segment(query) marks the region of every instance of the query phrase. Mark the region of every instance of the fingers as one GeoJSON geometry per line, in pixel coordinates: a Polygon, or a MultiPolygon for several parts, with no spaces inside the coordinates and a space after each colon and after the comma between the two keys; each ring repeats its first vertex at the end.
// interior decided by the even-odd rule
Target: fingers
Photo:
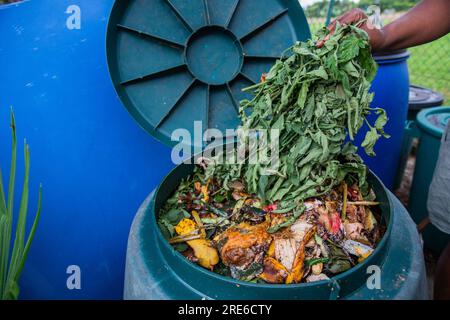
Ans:
{"type": "Polygon", "coordinates": [[[317,41],[316,45],[319,49],[320,48],[325,44],[325,42],[329,40],[330,36],[330,34],[326,35],[323,39],[317,41]]]}
{"type": "Polygon", "coordinates": [[[328,26],[329,27],[327,27],[330,33],[330,34],[334,33],[338,19],[336,19],[332,21],[328,26]]]}
{"type": "Polygon", "coordinates": [[[335,31],[337,23],[338,22],[342,25],[352,24],[367,18],[366,14],[361,9],[355,8],[345,13],[331,22],[328,26],[329,34],[322,39],[317,41],[316,45],[318,48],[322,47],[325,43],[335,31]]]}
{"type": "Polygon", "coordinates": [[[368,17],[366,15],[361,9],[352,9],[352,10],[348,12],[339,18],[338,19],[339,22],[344,25],[352,24],[360,21],[368,17]]]}

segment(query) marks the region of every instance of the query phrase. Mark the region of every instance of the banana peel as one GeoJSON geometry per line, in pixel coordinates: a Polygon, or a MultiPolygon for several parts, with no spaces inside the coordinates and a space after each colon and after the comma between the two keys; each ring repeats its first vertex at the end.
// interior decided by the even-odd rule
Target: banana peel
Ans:
{"type": "Polygon", "coordinates": [[[267,253],[268,258],[269,257],[273,257],[271,258],[275,257],[275,241],[272,240],[271,245],[270,243],[267,253]]]}
{"type": "MultiPolygon", "coordinates": [[[[189,240],[185,242],[193,249],[195,257],[199,258],[198,259],[198,264],[205,268],[210,269],[219,262],[219,256],[217,250],[213,246],[211,241],[203,238],[202,239],[189,240]]],[[[198,227],[196,223],[192,219],[184,218],[175,226],[175,230],[178,235],[184,235],[189,234],[195,231],[198,227]]]]}

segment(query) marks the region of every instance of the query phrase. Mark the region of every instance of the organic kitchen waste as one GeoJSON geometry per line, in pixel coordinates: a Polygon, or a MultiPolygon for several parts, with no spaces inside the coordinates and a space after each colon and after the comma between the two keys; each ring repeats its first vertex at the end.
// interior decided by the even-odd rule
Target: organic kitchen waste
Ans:
{"type": "MultiPolygon", "coordinates": [[[[383,130],[387,117],[384,109],[368,107],[373,97],[368,91],[377,68],[371,54],[367,34],[354,25],[338,26],[323,47],[318,48],[314,40],[299,42],[285,52],[286,57],[277,61],[267,74],[263,76],[260,83],[246,89],[254,94],[252,100],[241,101],[240,117],[242,121],[242,129],[279,130],[279,165],[276,170],[259,163],[220,164],[216,155],[196,166],[193,173],[182,182],[160,211],[158,225],[170,244],[190,261],[216,273],[241,280],[260,283],[285,284],[323,280],[345,271],[367,258],[373,251],[383,235],[385,228],[375,196],[366,180],[367,168],[356,153],[357,147],[351,143],[355,135],[364,124],[369,129],[361,146],[367,154],[374,155],[373,147],[380,136],[388,137],[383,130]],[[370,123],[366,117],[372,113],[377,115],[375,123],[370,123]]],[[[325,28],[316,34],[315,39],[321,39],[329,32],[325,28]]],[[[269,148],[268,143],[256,148],[269,148]]]]}

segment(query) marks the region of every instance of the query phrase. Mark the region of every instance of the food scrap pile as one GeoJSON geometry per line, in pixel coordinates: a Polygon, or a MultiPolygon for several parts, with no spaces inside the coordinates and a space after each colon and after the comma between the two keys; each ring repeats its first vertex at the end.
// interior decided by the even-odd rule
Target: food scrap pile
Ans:
{"type": "Polygon", "coordinates": [[[242,280],[272,283],[297,283],[303,280],[308,282],[326,279],[331,276],[347,270],[370,255],[383,234],[384,228],[380,223],[380,215],[376,209],[377,203],[364,199],[357,185],[348,186],[344,183],[324,196],[306,200],[303,205],[303,213],[290,224],[291,219],[297,213],[277,208],[277,203],[263,206],[259,198],[246,192],[244,183],[236,181],[230,184],[230,190],[225,190],[219,181],[211,179],[205,185],[201,184],[200,171],[193,176],[184,180],[161,214],[159,224],[171,244],[189,260],[217,273],[242,280]]]}
{"type": "MultiPolygon", "coordinates": [[[[362,125],[367,125],[369,129],[361,146],[370,155],[374,155],[373,147],[380,136],[388,137],[383,130],[388,118],[382,108],[369,108],[373,96],[367,92],[377,68],[371,56],[366,33],[354,26],[338,26],[322,48],[317,48],[313,40],[296,44],[286,52],[288,57],[278,60],[261,82],[249,88],[254,94],[254,99],[241,101],[241,117],[244,129],[279,129],[279,166],[277,170],[248,162],[230,165],[220,163],[213,157],[201,166],[196,167],[193,174],[183,181],[159,213],[158,224],[167,240],[189,260],[217,273],[246,281],[287,284],[323,280],[349,269],[369,256],[383,235],[384,227],[374,194],[366,180],[367,168],[356,153],[357,147],[351,142],[362,125]],[[373,112],[379,116],[372,125],[367,118],[373,112]]],[[[326,28],[317,34],[315,38],[321,38],[327,33],[326,28]]],[[[267,144],[258,148],[268,148],[267,144]]]]}

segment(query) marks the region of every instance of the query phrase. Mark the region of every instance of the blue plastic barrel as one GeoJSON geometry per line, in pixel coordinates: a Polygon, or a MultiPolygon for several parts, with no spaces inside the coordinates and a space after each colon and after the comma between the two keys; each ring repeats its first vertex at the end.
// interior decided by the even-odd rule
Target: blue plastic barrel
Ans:
{"type": "MultiPolygon", "coordinates": [[[[19,145],[18,182],[23,176],[22,142],[25,137],[31,148],[30,214],[36,209],[38,184],[43,183],[43,203],[41,219],[20,283],[22,299],[99,299],[122,299],[127,237],[134,214],[142,201],[172,167],[169,148],[155,140],[137,125],[117,98],[107,70],[105,47],[106,26],[113,0],[72,0],[68,1],[32,0],[0,8],[0,163],[5,183],[9,171],[10,151],[9,107],[13,106],[16,117],[19,145]],[[78,265],[81,270],[81,289],[68,290],[66,268],[71,265],[78,265]],[[80,8],[81,28],[77,29],[77,22],[72,19],[80,8]]],[[[16,194],[20,194],[21,183],[17,183],[16,194]]]]}
{"type": "MultiPolygon", "coordinates": [[[[379,67],[371,88],[375,95],[371,106],[384,108],[387,112],[389,120],[384,130],[392,137],[388,139],[381,138],[375,147],[376,157],[367,156],[361,148],[359,153],[372,171],[382,180],[386,187],[392,190],[397,172],[401,153],[401,149],[405,123],[408,111],[409,91],[409,76],[407,62],[409,54],[406,50],[392,54],[376,55],[374,57],[379,67]]],[[[365,126],[356,137],[356,142],[361,142],[367,130],[365,126]]],[[[374,121],[375,117],[373,115],[371,121],[374,121]]]]}

